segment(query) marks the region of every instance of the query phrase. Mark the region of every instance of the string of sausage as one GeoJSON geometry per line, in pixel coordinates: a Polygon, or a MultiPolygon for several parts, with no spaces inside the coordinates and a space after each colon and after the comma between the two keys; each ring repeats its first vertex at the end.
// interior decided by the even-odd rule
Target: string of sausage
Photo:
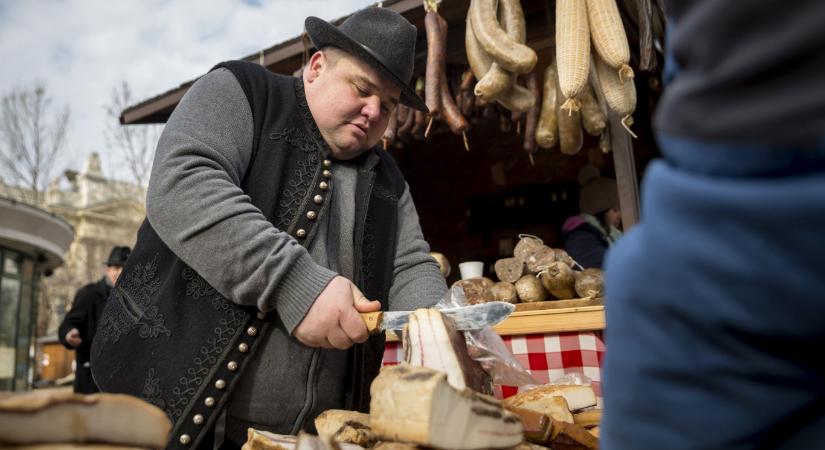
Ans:
{"type": "MultiPolygon", "coordinates": [[[[425,26],[427,42],[427,59],[425,71],[425,102],[429,110],[431,124],[433,119],[438,117],[441,112],[441,102],[439,81],[444,72],[446,65],[446,39],[441,38],[443,37],[442,29],[446,28],[446,22],[435,9],[428,9],[425,16],[425,26]]],[[[428,136],[430,127],[429,124],[424,137],[428,136]]]]}

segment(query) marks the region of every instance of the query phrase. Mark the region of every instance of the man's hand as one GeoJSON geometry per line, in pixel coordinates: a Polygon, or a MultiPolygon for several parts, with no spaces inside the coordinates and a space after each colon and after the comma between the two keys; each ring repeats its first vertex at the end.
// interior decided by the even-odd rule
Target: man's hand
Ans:
{"type": "Polygon", "coordinates": [[[66,334],[65,339],[68,344],[74,348],[78,348],[82,342],[78,328],[73,328],[66,334]]]}
{"type": "Polygon", "coordinates": [[[320,294],[304,318],[295,329],[293,333],[298,340],[307,346],[342,349],[347,349],[355,343],[361,343],[367,340],[368,336],[367,328],[358,312],[371,312],[380,310],[380,301],[369,301],[354,284],[344,277],[336,276],[320,294]]]}

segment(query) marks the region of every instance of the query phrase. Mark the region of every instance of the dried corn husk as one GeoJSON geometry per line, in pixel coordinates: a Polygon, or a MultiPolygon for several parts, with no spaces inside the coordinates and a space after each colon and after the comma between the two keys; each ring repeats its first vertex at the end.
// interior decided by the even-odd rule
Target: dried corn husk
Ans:
{"type": "Polygon", "coordinates": [[[605,63],[598,56],[595,59],[596,74],[605,100],[609,107],[622,117],[621,122],[625,129],[634,137],[637,137],[629,128],[632,123],[632,118],[631,114],[634,112],[636,104],[636,92],[635,85],[632,78],[625,80],[624,82],[620,80],[618,73],[605,63]]]}
{"type": "Polygon", "coordinates": [[[633,78],[633,70],[628,66],[630,55],[627,38],[618,8],[615,0],[586,0],[586,4],[592,40],[595,50],[605,63],[617,70],[619,78],[623,81],[633,78]]]}
{"type": "Polygon", "coordinates": [[[580,104],[576,97],[583,89],[587,81],[590,63],[590,31],[588,23],[586,2],[582,0],[556,0],[556,62],[561,90],[564,100],[561,108],[570,113],[579,110],[580,104]]]}

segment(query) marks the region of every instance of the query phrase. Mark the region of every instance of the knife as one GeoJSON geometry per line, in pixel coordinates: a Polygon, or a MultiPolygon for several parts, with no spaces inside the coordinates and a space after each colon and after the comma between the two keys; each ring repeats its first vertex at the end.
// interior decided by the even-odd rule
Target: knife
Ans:
{"type": "MultiPolygon", "coordinates": [[[[495,301],[481,304],[438,310],[443,314],[449,316],[454,322],[457,330],[472,330],[495,325],[507,318],[515,309],[515,305],[506,302],[495,301]]],[[[360,313],[371,335],[388,330],[402,330],[404,325],[408,323],[409,317],[413,311],[378,311],[367,313],[360,313]]]]}

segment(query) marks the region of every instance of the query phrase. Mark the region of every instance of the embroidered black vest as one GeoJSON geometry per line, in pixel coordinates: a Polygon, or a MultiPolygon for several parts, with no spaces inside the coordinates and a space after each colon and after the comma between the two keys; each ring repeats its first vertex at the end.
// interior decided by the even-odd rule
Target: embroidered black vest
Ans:
{"type": "MultiPolygon", "coordinates": [[[[139,231],[137,243],[107,303],[91,353],[94,379],[104,392],[129,393],[163,408],[174,424],[168,448],[196,447],[219,415],[249,359],[255,355],[258,342],[267,332],[276,312],[265,313],[228,301],[171,251],[145,219],[139,231]]],[[[254,123],[253,155],[241,188],[274,226],[289,233],[296,241],[306,246],[315,238],[317,219],[328,212],[329,179],[335,165],[308,108],[300,79],[272,74],[256,64],[236,61],[216,65],[230,70],[237,78],[251,106],[254,123]]],[[[404,189],[403,177],[391,157],[382,151],[373,149],[360,156],[355,205],[355,281],[369,299],[379,299],[386,310],[396,244],[397,204],[404,189]]],[[[384,348],[383,334],[349,350],[345,408],[368,412],[370,383],[379,370],[384,348]]]]}

